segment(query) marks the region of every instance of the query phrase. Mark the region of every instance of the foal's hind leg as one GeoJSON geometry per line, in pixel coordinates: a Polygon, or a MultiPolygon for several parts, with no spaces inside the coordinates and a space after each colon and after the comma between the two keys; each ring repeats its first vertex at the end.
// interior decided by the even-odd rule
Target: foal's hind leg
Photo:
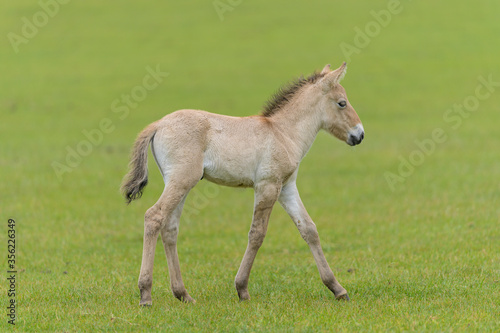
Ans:
{"type": "Polygon", "coordinates": [[[195,302],[193,298],[188,293],[183,283],[181,274],[179,261],[177,251],[177,240],[180,218],[187,194],[181,201],[172,214],[170,218],[161,230],[161,236],[166,255],[170,277],[171,287],[173,293],[176,298],[183,302],[195,302]]]}
{"type": "Polygon", "coordinates": [[[308,214],[300,198],[295,182],[291,182],[284,186],[280,195],[279,200],[280,203],[290,216],[297,227],[302,237],[308,244],[316,262],[322,281],[334,294],[337,299],[342,300],[349,300],[347,292],[339,283],[335,277],[327,262],[320,244],[319,236],[316,227],[314,223],[308,214]]]}
{"type": "MultiPolygon", "coordinates": [[[[198,181],[197,175],[188,175],[181,173],[166,184],[165,188],[159,200],[145,213],[143,254],[138,286],[140,290],[141,298],[140,305],[152,305],[151,293],[154,257],[157,240],[160,231],[166,228],[165,235],[171,235],[174,229],[176,238],[176,228],[171,225],[178,225],[178,219],[174,216],[180,215],[183,201],[189,191],[198,181]],[[173,220],[177,221],[176,224],[168,223],[173,220]],[[179,211],[176,210],[181,206],[179,211]]],[[[176,270],[178,266],[177,252],[172,250],[171,242],[168,242],[169,246],[167,253],[167,258],[171,253],[175,277],[180,276],[180,271],[176,270]]]]}
{"type": "Polygon", "coordinates": [[[273,206],[277,199],[280,190],[280,186],[275,184],[266,183],[255,186],[255,194],[254,213],[252,222],[248,237],[248,244],[241,264],[235,279],[235,286],[237,290],[240,301],[246,300],[250,298],[248,291],[248,282],[251,269],[257,253],[264,240],[267,230],[268,222],[273,206]]]}

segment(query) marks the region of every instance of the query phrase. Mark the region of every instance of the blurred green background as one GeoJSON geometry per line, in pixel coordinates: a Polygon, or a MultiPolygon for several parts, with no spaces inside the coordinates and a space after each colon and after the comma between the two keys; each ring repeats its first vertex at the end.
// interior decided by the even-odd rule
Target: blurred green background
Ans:
{"type": "MultiPolygon", "coordinates": [[[[139,331],[144,329],[182,331],[399,331],[500,330],[500,153],[500,84],[499,1],[410,1],[204,1],[39,1],[21,1],[0,3],[0,198],[5,268],[8,218],[16,219],[17,327],[23,331],[139,331]],[[275,206],[267,236],[250,277],[251,302],[239,304],[232,283],[245,248],[253,203],[253,191],[216,187],[202,180],[188,199],[178,244],[184,283],[198,304],[182,305],[171,295],[165,258],[160,244],[157,249],[152,309],[140,309],[137,282],[141,258],[143,213],[157,200],[163,185],[154,163],[150,163],[150,183],[143,198],[126,208],[117,188],[127,168],[129,151],[137,133],[146,125],[179,108],[197,108],[228,115],[245,116],[259,113],[266,99],[286,81],[321,69],[328,62],[335,68],[347,59],[348,72],[343,84],[366,130],[364,143],[354,149],[322,132],[301,165],[298,184],[304,202],[318,227],[327,258],[341,284],[351,293],[351,303],[338,303],[321,283],[311,253],[280,206],[275,206]],[[168,74],[161,83],[129,108],[126,116],[115,110],[126,105],[122,96],[138,92],[151,68],[168,74]],[[87,132],[95,133],[103,119],[109,119],[112,128],[93,144],[85,146],[87,132]],[[436,127],[447,136],[426,154],[416,142],[429,142],[436,127]],[[487,98],[475,99],[478,90],[484,95],[481,78],[494,82],[487,98]],[[86,153],[68,166],[68,151],[86,148],[86,153]],[[420,156],[420,160],[405,177],[401,164],[420,156]],[[68,167],[58,176],[54,165],[68,167]],[[469,111],[460,105],[477,101],[469,111]]],[[[3,309],[7,307],[7,281],[0,283],[3,309]]],[[[10,326],[2,315],[1,330],[10,326]]]]}

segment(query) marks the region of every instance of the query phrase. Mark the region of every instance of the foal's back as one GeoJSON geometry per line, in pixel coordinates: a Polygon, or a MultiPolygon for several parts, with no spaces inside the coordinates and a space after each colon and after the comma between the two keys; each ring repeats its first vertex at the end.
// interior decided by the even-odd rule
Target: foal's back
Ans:
{"type": "MultiPolygon", "coordinates": [[[[177,167],[189,168],[196,173],[201,173],[201,177],[218,184],[236,187],[252,187],[259,178],[265,178],[271,172],[270,167],[278,151],[272,123],[266,118],[261,116],[241,117],[235,117],[215,114],[200,110],[185,109],[177,111],[166,116],[158,122],[157,129],[152,146],[154,155],[162,173],[171,174],[173,164],[177,167]]],[[[277,171],[272,169],[273,174],[277,171]]]]}

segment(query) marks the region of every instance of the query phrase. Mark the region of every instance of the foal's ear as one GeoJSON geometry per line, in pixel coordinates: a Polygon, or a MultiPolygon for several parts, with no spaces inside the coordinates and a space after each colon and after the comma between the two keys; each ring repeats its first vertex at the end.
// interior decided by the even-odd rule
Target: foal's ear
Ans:
{"type": "Polygon", "coordinates": [[[336,75],[335,76],[335,82],[333,83],[339,83],[344,77],[346,73],[347,67],[347,66],[346,62],[343,62],[343,63],[338,69],[334,70],[332,74],[336,75]]]}
{"type": "Polygon", "coordinates": [[[334,84],[338,84],[344,77],[346,73],[347,65],[345,61],[341,66],[333,71],[332,71],[325,75],[325,76],[321,81],[322,86],[324,91],[330,90],[334,84]]]}
{"type": "Polygon", "coordinates": [[[327,74],[331,71],[330,68],[330,64],[327,64],[322,70],[320,74],[322,75],[326,75],[327,74]]]}

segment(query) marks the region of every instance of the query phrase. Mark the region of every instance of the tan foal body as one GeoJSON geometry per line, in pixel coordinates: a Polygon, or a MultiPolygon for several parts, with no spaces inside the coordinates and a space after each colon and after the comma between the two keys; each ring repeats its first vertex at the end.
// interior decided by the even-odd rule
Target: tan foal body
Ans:
{"type": "Polygon", "coordinates": [[[138,283],[141,296],[140,305],[152,305],[151,296],[154,254],[158,235],[160,235],[165,249],[173,294],[180,300],[186,302],[194,302],[183,284],[177,252],[177,239],[180,218],[184,202],[190,190],[202,179],[222,185],[234,187],[253,187],[255,194],[253,219],[248,237],[248,244],[235,279],[235,286],[240,300],[249,300],[248,283],[253,262],[266,234],[270,214],[276,201],[286,210],[309,246],[316,262],[322,281],[334,294],[337,299],[348,299],[347,291],[338,283],[324,256],[316,227],[306,210],[300,198],[296,183],[297,172],[301,161],[313,143],[318,132],[323,129],[350,145],[359,144],[364,137],[364,129],[355,111],[348,101],[344,88],[339,83],[345,74],[346,64],[331,72],[328,64],[321,72],[299,80],[276,94],[262,115],[246,117],[232,117],[199,110],[178,110],[147,126],[138,136],[133,150],[129,173],[125,178],[122,189],[129,202],[141,196],[143,187],[147,184],[147,152],[149,144],[164,180],[165,188],[159,199],[145,214],[142,264],[138,283]]]}

